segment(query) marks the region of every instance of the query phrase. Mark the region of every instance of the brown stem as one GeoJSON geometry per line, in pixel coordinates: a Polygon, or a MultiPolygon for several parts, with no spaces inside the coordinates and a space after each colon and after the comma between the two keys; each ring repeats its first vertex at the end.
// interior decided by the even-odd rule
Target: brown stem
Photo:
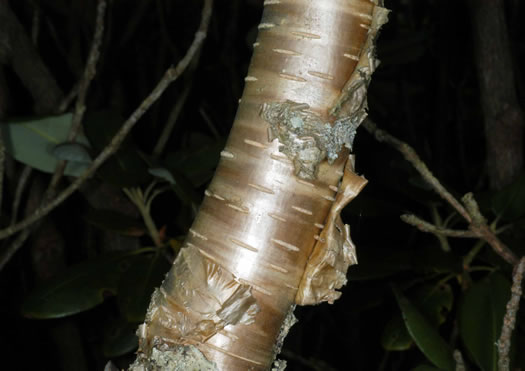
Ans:
{"type": "MultiPolygon", "coordinates": [[[[92,43],[83,76],[79,84],[78,98],[77,99],[72,119],[72,125],[67,140],[69,142],[74,142],[81,129],[82,121],[86,108],[85,101],[90,84],[96,74],[96,65],[100,55],[100,47],[102,40],[104,25],[104,17],[106,5],[106,0],[98,0],[97,12],[94,37],[92,43]]],[[[48,200],[54,196],[58,185],[63,175],[68,161],[60,160],[56,167],[45,195],[44,200],[48,200]]]]}
{"type": "MultiPolygon", "coordinates": [[[[152,91],[139,106],[123,124],[119,130],[114,136],[106,148],[105,147],[94,160],[90,167],[56,197],[48,203],[37,209],[34,213],[23,220],[0,231],[0,239],[5,238],[27,227],[46,215],[67,199],[71,195],[110,157],[116,152],[124,139],[138,121],[144,114],[160,97],[170,84],[178,78],[185,69],[204,40],[207,32],[207,23],[204,26],[201,22],[201,26],[195,35],[193,42],[183,59],[175,66],[170,67],[165,73],[163,77],[152,91]]],[[[203,21],[209,22],[209,17],[203,21]]]]}
{"type": "MultiPolygon", "coordinates": [[[[423,161],[419,157],[413,148],[406,143],[401,141],[383,130],[378,128],[376,124],[369,119],[366,119],[362,126],[380,142],[384,142],[390,145],[402,153],[406,160],[410,162],[423,178],[426,181],[433,187],[435,191],[462,215],[469,224],[469,229],[480,238],[484,239],[494,250],[494,251],[510,264],[514,265],[519,261],[515,255],[495,234],[487,224],[485,219],[479,210],[479,208],[471,193],[467,193],[462,199],[463,205],[447,191],[435,176],[431,172],[423,161]]],[[[412,223],[425,232],[425,228],[437,230],[438,227],[432,226],[428,223],[418,220],[419,221],[412,223]],[[424,227],[423,223],[429,224],[424,227]]]]}
{"type": "Polygon", "coordinates": [[[493,231],[487,224],[486,220],[480,211],[477,203],[474,198],[472,193],[468,193],[462,197],[462,201],[472,218],[472,222],[469,226],[470,230],[478,234],[480,238],[484,239],[493,249],[494,251],[510,264],[514,265],[518,263],[518,258],[496,235],[493,231]]]}
{"type": "Polygon", "coordinates": [[[483,115],[487,156],[486,160],[491,188],[500,189],[514,180],[521,172],[523,168],[523,130],[525,119],[516,94],[516,82],[505,16],[503,0],[469,0],[468,2],[473,33],[475,59],[480,90],[480,96],[483,115]]]}
{"type": "Polygon", "coordinates": [[[408,224],[412,225],[424,232],[431,233],[438,235],[446,236],[450,237],[471,238],[477,238],[480,236],[478,234],[472,231],[464,230],[453,230],[439,227],[433,224],[427,222],[412,214],[405,214],[401,216],[401,220],[408,224]]]}
{"type": "Polygon", "coordinates": [[[433,187],[435,191],[457,211],[461,215],[470,223],[472,221],[470,216],[462,204],[446,189],[432,173],[425,164],[419,157],[414,149],[406,143],[401,141],[383,130],[378,128],[374,122],[367,118],[363,123],[362,126],[380,142],[386,143],[390,145],[400,152],[404,156],[407,161],[411,163],[424,179],[426,181],[433,187]]]}
{"type": "Polygon", "coordinates": [[[517,265],[513,275],[513,282],[511,290],[511,298],[507,304],[500,337],[497,343],[498,353],[498,371],[506,371],[510,370],[510,363],[509,354],[511,346],[511,337],[515,326],[516,318],[519,308],[520,300],[522,296],[522,282],[525,269],[525,257],[522,257],[517,265]]]}

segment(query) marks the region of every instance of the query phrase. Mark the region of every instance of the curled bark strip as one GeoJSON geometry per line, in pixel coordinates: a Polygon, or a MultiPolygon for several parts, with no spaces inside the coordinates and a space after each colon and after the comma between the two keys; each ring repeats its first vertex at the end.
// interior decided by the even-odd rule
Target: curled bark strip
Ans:
{"type": "Polygon", "coordinates": [[[330,111],[331,116],[341,117],[349,119],[360,124],[367,117],[367,91],[371,78],[372,73],[374,72],[379,64],[379,60],[375,57],[375,41],[382,26],[388,22],[388,16],[389,10],[380,6],[375,6],[372,15],[372,20],[365,45],[359,57],[359,60],[354,71],[342,90],[342,94],[338,98],[330,111]]]}
{"type": "Polygon", "coordinates": [[[355,247],[350,238],[350,228],[342,222],[340,214],[342,210],[363,188],[367,182],[365,178],[354,173],[353,161],[349,159],[346,166],[340,188],[323,229],[309,259],[295,299],[297,304],[302,305],[318,304],[325,301],[331,304],[342,295],[338,291],[346,282],[346,273],[349,266],[357,263],[355,247]]]}

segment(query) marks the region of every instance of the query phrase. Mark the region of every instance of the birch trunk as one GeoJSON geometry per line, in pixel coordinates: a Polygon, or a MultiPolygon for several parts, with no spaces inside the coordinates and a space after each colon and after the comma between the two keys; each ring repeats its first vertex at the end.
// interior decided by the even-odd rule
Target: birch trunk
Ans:
{"type": "MultiPolygon", "coordinates": [[[[373,0],[266,0],[258,37],[236,118],[221,160],[182,250],[161,287],[154,293],[145,321],[138,331],[140,342],[138,356],[131,370],[179,370],[266,370],[270,368],[294,319],[292,312],[296,304],[315,304],[325,301],[332,302],[341,295],[337,290],[346,282],[347,266],[356,262],[348,227],[341,222],[339,212],[365,186],[366,180],[353,172],[353,160],[347,161],[355,130],[366,114],[366,90],[375,65],[373,43],[379,27],[386,21],[387,11],[373,0]]],[[[283,363],[275,362],[275,369],[283,369],[283,363]]]]}

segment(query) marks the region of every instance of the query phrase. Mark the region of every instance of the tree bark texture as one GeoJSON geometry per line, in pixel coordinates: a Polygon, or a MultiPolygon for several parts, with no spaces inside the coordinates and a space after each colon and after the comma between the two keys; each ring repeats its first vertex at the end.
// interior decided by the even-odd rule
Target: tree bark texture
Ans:
{"type": "Polygon", "coordinates": [[[289,327],[294,323],[293,310],[296,304],[315,304],[325,301],[332,302],[341,295],[336,289],[344,285],[347,266],[356,262],[348,227],[340,219],[340,210],[366,185],[366,179],[353,173],[353,160],[348,160],[348,149],[341,146],[341,137],[347,137],[346,146],[350,146],[357,126],[366,115],[366,92],[370,77],[377,64],[373,48],[375,36],[387,17],[387,11],[374,0],[266,0],[252,59],[234,124],[214,177],[182,249],[161,287],[154,294],[144,323],[139,329],[139,353],[132,370],[161,369],[266,370],[271,367],[289,327]]]}
{"type": "Polygon", "coordinates": [[[523,126],[525,122],[523,112],[518,102],[516,91],[515,78],[504,8],[503,0],[469,0],[469,5],[473,30],[474,46],[485,130],[487,164],[490,186],[494,189],[499,189],[513,181],[519,175],[523,168],[523,126]]]}

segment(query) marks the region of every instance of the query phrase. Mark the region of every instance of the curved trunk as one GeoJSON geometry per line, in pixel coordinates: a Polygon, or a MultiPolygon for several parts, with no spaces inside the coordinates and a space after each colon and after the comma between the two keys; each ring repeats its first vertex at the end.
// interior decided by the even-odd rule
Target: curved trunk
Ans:
{"type": "Polygon", "coordinates": [[[173,369],[264,370],[270,367],[294,318],[292,313],[295,304],[313,304],[337,299],[340,293],[334,290],[344,285],[347,266],[356,262],[348,227],[342,224],[338,213],[360,190],[367,181],[353,173],[353,163],[347,160],[355,129],[366,115],[366,87],[377,63],[373,57],[373,42],[378,29],[386,20],[386,11],[371,0],[266,0],[258,37],[236,118],[217,170],[182,250],[162,286],[153,296],[145,323],[139,328],[140,346],[134,369],[173,369]]]}

